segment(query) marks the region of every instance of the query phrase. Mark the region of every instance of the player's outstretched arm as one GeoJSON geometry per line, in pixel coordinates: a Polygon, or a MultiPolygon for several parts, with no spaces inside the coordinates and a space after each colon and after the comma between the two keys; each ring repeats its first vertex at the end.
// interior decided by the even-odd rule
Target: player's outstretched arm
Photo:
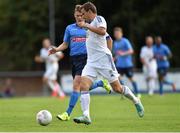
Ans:
{"type": "Polygon", "coordinates": [[[89,25],[91,24],[86,23],[83,21],[79,22],[78,21],[78,25],[83,28],[86,28],[95,33],[101,35],[105,35],[106,33],[106,29],[103,27],[96,27],[89,25]]]}
{"type": "Polygon", "coordinates": [[[34,60],[35,62],[40,63],[44,62],[43,58],[42,58],[38,55],[37,54],[34,58],[34,60]]]}
{"type": "Polygon", "coordinates": [[[68,48],[68,44],[65,42],[64,42],[57,47],[52,47],[49,51],[49,55],[54,54],[59,51],[62,51],[68,48]]]}

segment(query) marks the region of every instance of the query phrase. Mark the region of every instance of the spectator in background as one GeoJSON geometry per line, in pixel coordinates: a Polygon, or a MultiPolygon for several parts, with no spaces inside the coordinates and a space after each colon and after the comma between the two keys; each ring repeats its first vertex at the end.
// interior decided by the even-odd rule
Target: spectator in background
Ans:
{"type": "MultiPolygon", "coordinates": [[[[116,67],[118,72],[123,76],[125,74],[128,78],[132,84],[134,91],[139,98],[140,96],[138,89],[139,90],[136,82],[133,78],[133,68],[132,55],[134,52],[134,51],[130,42],[127,38],[123,37],[123,32],[122,28],[118,27],[115,27],[114,30],[114,36],[115,40],[113,44],[113,51],[116,67]]],[[[121,84],[125,84],[121,81],[120,79],[121,84]]]]}
{"type": "Polygon", "coordinates": [[[52,90],[52,94],[50,94],[54,97],[58,96],[59,95],[62,100],[65,96],[64,92],[61,89],[60,85],[57,81],[57,75],[59,67],[58,61],[64,57],[64,54],[62,52],[58,52],[55,54],[48,56],[49,52],[47,51],[52,47],[51,42],[49,38],[44,38],[46,39],[43,39],[42,43],[43,47],[40,51],[40,56],[35,56],[35,61],[40,63],[45,62],[46,66],[46,71],[43,77],[43,82],[44,84],[49,86],[52,90]]]}
{"type": "Polygon", "coordinates": [[[157,65],[156,61],[154,57],[153,48],[153,38],[151,36],[147,36],[145,39],[145,43],[146,45],[142,47],[140,55],[140,59],[143,65],[143,70],[145,77],[147,85],[148,93],[149,95],[153,95],[156,83],[157,77],[157,65]]]}
{"type": "Polygon", "coordinates": [[[10,78],[8,78],[5,80],[5,84],[4,85],[2,94],[0,96],[1,97],[7,98],[15,96],[15,90],[13,86],[12,81],[10,78]]]}
{"type": "Polygon", "coordinates": [[[172,54],[170,50],[167,45],[162,42],[162,40],[161,36],[156,36],[158,37],[155,37],[154,55],[157,61],[158,68],[159,84],[160,88],[159,89],[161,96],[163,93],[163,84],[164,84],[172,86],[173,91],[177,90],[176,89],[176,88],[174,83],[168,80],[166,75],[167,75],[168,68],[170,67],[170,64],[168,60],[172,57],[172,54]]]}

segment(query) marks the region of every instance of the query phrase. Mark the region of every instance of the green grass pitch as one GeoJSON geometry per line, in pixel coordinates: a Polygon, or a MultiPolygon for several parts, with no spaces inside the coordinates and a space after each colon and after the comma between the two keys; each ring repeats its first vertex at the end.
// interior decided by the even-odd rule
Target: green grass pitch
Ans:
{"type": "Polygon", "coordinates": [[[54,98],[47,97],[31,98],[26,98],[0,99],[0,132],[10,131],[23,132],[27,131],[50,132],[52,131],[57,132],[94,132],[102,131],[100,132],[123,132],[127,131],[134,132],[145,131],[143,132],[154,131],[180,131],[180,94],[166,94],[163,96],[155,95],[151,97],[146,95],[142,95],[142,101],[144,105],[145,109],[145,114],[144,118],[139,118],[137,114],[134,106],[129,100],[125,99],[122,100],[119,95],[105,95],[101,96],[97,95],[91,95],[91,111],[92,125],[87,125],[77,124],[73,122],[72,118],[81,115],[80,103],[78,103],[73,112],[70,121],[63,122],[56,119],[57,113],[65,111],[69,101],[69,97],[62,101],[58,99],[54,98]],[[47,126],[41,126],[37,124],[35,119],[36,113],[42,109],[46,109],[50,111],[53,116],[53,120],[51,124],[47,126]]]}

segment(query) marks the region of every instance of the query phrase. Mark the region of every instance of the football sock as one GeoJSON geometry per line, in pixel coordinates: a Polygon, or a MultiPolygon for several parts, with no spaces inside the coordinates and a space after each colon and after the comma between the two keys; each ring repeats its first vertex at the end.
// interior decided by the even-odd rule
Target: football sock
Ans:
{"type": "Polygon", "coordinates": [[[55,86],[55,90],[58,92],[59,96],[60,96],[64,97],[65,95],[61,88],[59,84],[57,83],[55,86]]]}
{"type": "Polygon", "coordinates": [[[156,86],[155,83],[156,85],[156,80],[152,78],[152,80],[151,78],[148,82],[149,90],[148,94],[149,92],[149,95],[152,95],[154,92],[156,86]]]}
{"type": "Polygon", "coordinates": [[[132,92],[128,87],[123,85],[122,88],[123,86],[123,92],[124,96],[128,98],[130,100],[134,102],[135,104],[139,102],[139,100],[132,92]]]}
{"type": "Polygon", "coordinates": [[[167,80],[163,80],[163,84],[170,85],[174,84],[172,82],[167,80]]]}
{"type": "Polygon", "coordinates": [[[81,98],[80,96],[81,102],[81,108],[83,112],[83,115],[88,117],[89,119],[90,117],[89,111],[90,105],[90,96],[89,91],[81,91],[81,98]]]}
{"type": "Polygon", "coordinates": [[[70,98],[68,109],[66,111],[70,117],[70,113],[71,114],[73,109],[77,102],[80,95],[80,92],[73,91],[70,98]]]}
{"type": "Polygon", "coordinates": [[[137,83],[134,81],[132,81],[132,84],[134,91],[135,94],[138,94],[138,90],[137,83]]]}
{"type": "Polygon", "coordinates": [[[92,90],[98,87],[103,87],[103,82],[104,81],[100,80],[96,82],[93,82],[92,86],[91,86],[90,90],[92,90]]]}
{"type": "Polygon", "coordinates": [[[159,88],[160,86],[159,91],[160,95],[164,94],[163,93],[163,84],[160,80],[159,83],[159,88]]]}
{"type": "Polygon", "coordinates": [[[48,84],[49,86],[52,91],[55,91],[55,86],[52,80],[48,80],[48,84]]]}

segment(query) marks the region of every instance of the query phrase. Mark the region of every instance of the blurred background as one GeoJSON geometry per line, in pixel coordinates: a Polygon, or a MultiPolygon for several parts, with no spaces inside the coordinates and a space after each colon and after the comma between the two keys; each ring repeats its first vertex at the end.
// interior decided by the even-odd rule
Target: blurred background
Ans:
{"type": "MultiPolygon", "coordinates": [[[[42,80],[42,76],[45,68],[43,64],[35,63],[34,58],[39,52],[42,46],[42,39],[46,37],[50,37],[54,45],[58,46],[62,42],[66,26],[74,22],[73,10],[75,5],[84,3],[87,0],[43,0],[39,1],[35,0],[0,0],[0,92],[2,93],[5,88],[12,88],[13,95],[20,96],[48,95],[48,91],[43,89],[42,80]]],[[[146,89],[142,72],[142,66],[140,62],[139,55],[141,48],[145,43],[144,40],[145,36],[150,35],[154,36],[161,35],[164,43],[168,45],[173,54],[173,58],[170,60],[171,66],[169,76],[177,85],[177,90],[180,89],[180,85],[178,81],[180,78],[180,55],[179,51],[180,47],[180,16],[179,18],[180,10],[180,1],[176,0],[167,1],[167,0],[112,0],[91,0],[97,7],[99,14],[105,17],[108,25],[108,33],[112,36],[114,26],[121,26],[124,31],[124,36],[128,38],[131,42],[135,51],[133,58],[136,72],[135,74],[135,78],[142,92],[146,92],[146,89]]],[[[59,62],[60,68],[58,79],[66,93],[71,92],[72,88],[71,65],[69,59],[69,50],[64,51],[65,57],[59,62]]],[[[172,90],[167,87],[167,91],[172,90]]]]}

